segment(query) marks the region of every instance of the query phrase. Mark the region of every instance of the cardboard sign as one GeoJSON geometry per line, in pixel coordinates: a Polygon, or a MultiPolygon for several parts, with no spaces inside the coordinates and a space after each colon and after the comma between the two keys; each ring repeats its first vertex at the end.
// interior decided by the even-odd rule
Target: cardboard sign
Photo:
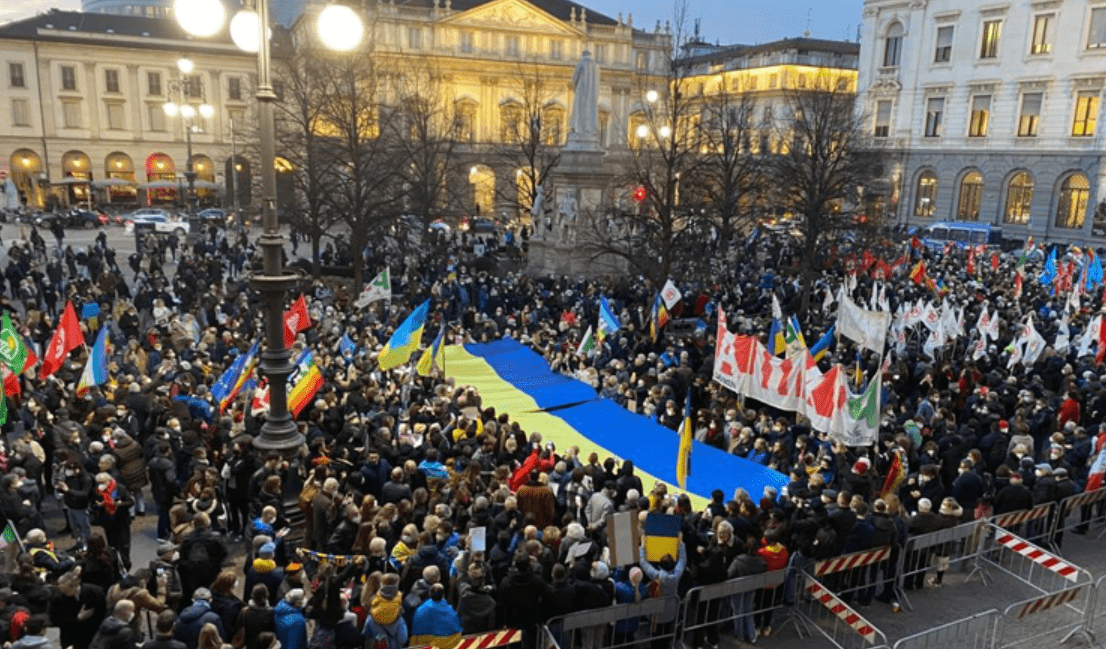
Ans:
{"type": "Polygon", "coordinates": [[[469,535],[471,547],[470,549],[474,552],[486,552],[486,527],[476,527],[469,530],[469,535]]]}
{"type": "Polygon", "coordinates": [[[638,548],[640,544],[640,535],[638,527],[636,512],[622,512],[606,516],[606,526],[608,546],[611,566],[618,567],[638,563],[638,548]]]}

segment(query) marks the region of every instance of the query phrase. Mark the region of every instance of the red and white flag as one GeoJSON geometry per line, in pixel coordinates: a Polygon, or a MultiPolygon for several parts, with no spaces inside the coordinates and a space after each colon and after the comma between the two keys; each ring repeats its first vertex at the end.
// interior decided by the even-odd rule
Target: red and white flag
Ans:
{"type": "Polygon", "coordinates": [[[295,341],[296,336],[298,333],[307,329],[311,326],[311,322],[304,296],[301,294],[289,311],[285,312],[283,317],[284,331],[284,348],[290,348],[295,341]]]}
{"type": "Polygon", "coordinates": [[[251,414],[255,417],[263,413],[268,412],[270,400],[269,386],[264,381],[254,392],[251,404],[251,414]]]}
{"type": "Polygon", "coordinates": [[[72,302],[67,302],[64,312],[47,348],[44,350],[42,363],[41,378],[47,378],[60,368],[70,351],[84,344],[83,334],[72,302]]]}

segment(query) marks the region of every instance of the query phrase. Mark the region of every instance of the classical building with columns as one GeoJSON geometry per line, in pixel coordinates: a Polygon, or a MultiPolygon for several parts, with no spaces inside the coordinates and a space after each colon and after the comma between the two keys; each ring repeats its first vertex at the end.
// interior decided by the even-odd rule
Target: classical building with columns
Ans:
{"type": "Polygon", "coordinates": [[[918,227],[940,220],[977,221],[999,225],[1008,238],[1074,242],[1106,238],[1106,209],[1098,208],[1105,197],[1104,129],[1097,124],[1106,77],[1106,3],[1051,0],[1012,0],[1004,2],[865,0],[859,75],[860,96],[875,138],[893,152],[895,161],[888,171],[894,187],[891,213],[899,222],[918,227]]]}
{"type": "MultiPolygon", "coordinates": [[[[169,18],[54,10],[0,27],[0,87],[6,88],[0,103],[0,170],[12,175],[24,200],[33,207],[92,199],[101,203],[146,204],[179,200],[181,173],[187,168],[186,120],[166,115],[166,102],[211,105],[213,116],[192,118],[192,159],[203,201],[215,201],[236,176],[240,190],[247,191],[251,182],[246,155],[231,160],[232,147],[242,153],[244,134],[230,126],[253,122],[256,58],[235,48],[226,30],[212,39],[191,39],[169,18]],[[183,76],[175,65],[182,55],[191,59],[195,70],[183,76]]],[[[517,175],[494,155],[505,134],[504,124],[518,118],[520,68],[539,76],[551,92],[542,127],[557,144],[567,135],[573,72],[585,49],[600,63],[600,142],[614,154],[626,145],[634,113],[641,109],[645,90],[667,80],[671,33],[660,23],[645,31],[634,26],[632,16],[608,17],[566,0],[383,0],[362,5],[375,56],[430,62],[444,84],[443,93],[455,99],[464,124],[457,152],[471,168],[473,204],[503,204],[517,175]]],[[[322,6],[311,1],[290,31],[275,30],[274,57],[289,56],[297,33],[322,6]]]]}

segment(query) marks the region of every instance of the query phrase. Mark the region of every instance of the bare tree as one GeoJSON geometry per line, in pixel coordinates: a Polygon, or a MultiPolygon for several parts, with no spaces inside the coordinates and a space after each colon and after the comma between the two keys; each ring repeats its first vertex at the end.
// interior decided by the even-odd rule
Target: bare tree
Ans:
{"type": "Polygon", "coordinates": [[[839,231],[856,229],[858,216],[863,210],[863,195],[880,181],[883,153],[870,146],[863,116],[856,111],[855,95],[841,84],[831,88],[789,91],[787,95],[789,115],[779,122],[777,137],[781,151],[771,159],[771,181],[779,189],[778,198],[782,206],[793,214],[804,234],[800,259],[803,284],[801,314],[806,313],[814,280],[817,254],[839,231]]]}
{"type": "Polygon", "coordinates": [[[333,169],[334,188],[327,194],[330,207],[349,228],[355,283],[359,286],[363,284],[364,265],[361,253],[368,241],[383,241],[385,229],[400,211],[402,178],[399,172],[402,161],[391,136],[395,131],[391,122],[398,112],[384,103],[385,83],[374,59],[368,51],[330,57],[329,63],[318,72],[326,77],[321,81],[330,91],[323,97],[322,112],[326,132],[333,134],[328,143],[335,158],[333,169]]]}
{"type": "Polygon", "coordinates": [[[641,110],[632,114],[629,152],[618,178],[625,185],[637,188],[639,194],[636,208],[621,209],[608,219],[590,219],[593,231],[585,245],[594,257],[609,255],[623,258],[644,275],[661,282],[670,275],[673,266],[705,259],[699,250],[705,233],[697,211],[681,208],[681,182],[690,183],[702,162],[702,136],[698,104],[687,77],[688,69],[683,63],[687,0],[678,0],[676,4],[675,27],[666,76],[646,78],[639,90],[643,102],[641,110]]]}
{"type": "Polygon", "coordinates": [[[749,93],[740,92],[732,83],[743,83],[740,76],[729,85],[722,79],[716,91],[704,94],[699,101],[701,112],[700,122],[702,154],[697,170],[690,182],[685,183],[691,203],[701,206],[709,220],[715,223],[717,230],[717,250],[724,252],[735,237],[752,218],[751,206],[763,183],[762,160],[753,154],[753,139],[756,133],[754,114],[755,103],[749,93]]]}
{"type": "Polygon", "coordinates": [[[327,97],[337,91],[336,78],[324,72],[332,61],[315,48],[297,48],[295,54],[279,61],[276,72],[282,91],[281,101],[277,104],[276,127],[280,151],[293,165],[292,175],[299,209],[292,216],[293,226],[310,239],[312,254],[312,273],[317,278],[320,274],[320,248],[322,238],[337,220],[337,214],[332,207],[330,197],[334,190],[335,168],[339,158],[332,153],[333,140],[339,135],[327,116],[327,97]]]}
{"type": "MultiPolygon", "coordinates": [[[[460,198],[459,188],[465,186],[459,172],[456,151],[460,126],[458,109],[452,98],[443,96],[440,74],[432,65],[413,63],[410,68],[392,78],[395,85],[392,94],[395,112],[390,126],[394,129],[391,140],[396,147],[397,161],[403,161],[397,172],[402,180],[404,196],[403,200],[406,212],[416,217],[417,224],[424,233],[432,220],[458,205],[460,198]]],[[[397,223],[397,229],[408,227],[413,224],[397,223]]],[[[401,239],[406,243],[411,238],[406,236],[401,239]]]]}
{"type": "Polygon", "coordinates": [[[536,199],[538,188],[544,186],[550,174],[560,162],[560,148],[566,128],[564,111],[557,106],[556,99],[559,94],[537,63],[519,63],[513,82],[513,92],[518,101],[506,103],[502,108],[501,130],[496,152],[512,169],[520,172],[519,182],[520,190],[516,196],[512,191],[506,191],[503,198],[516,203],[517,212],[529,212],[536,199]]]}

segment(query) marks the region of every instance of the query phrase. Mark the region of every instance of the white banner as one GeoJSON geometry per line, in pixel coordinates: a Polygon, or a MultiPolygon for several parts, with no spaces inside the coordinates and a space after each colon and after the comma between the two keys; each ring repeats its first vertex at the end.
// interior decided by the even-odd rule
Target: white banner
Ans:
{"type": "Polygon", "coordinates": [[[874,443],[878,437],[880,413],[880,376],[873,377],[863,394],[856,395],[849,389],[846,369],[838,363],[823,375],[808,352],[785,359],[774,357],[756,337],[735,335],[728,331],[724,314],[720,312],[714,368],[714,379],[729,390],[779,409],[795,412],[808,418],[813,429],[825,432],[850,446],[861,446],[874,443]]]}
{"type": "Polygon", "coordinates": [[[882,312],[866,310],[856,304],[845,294],[839,296],[840,302],[837,315],[837,331],[842,335],[879,354],[883,354],[886,341],[887,331],[891,322],[891,314],[882,312]]]}

